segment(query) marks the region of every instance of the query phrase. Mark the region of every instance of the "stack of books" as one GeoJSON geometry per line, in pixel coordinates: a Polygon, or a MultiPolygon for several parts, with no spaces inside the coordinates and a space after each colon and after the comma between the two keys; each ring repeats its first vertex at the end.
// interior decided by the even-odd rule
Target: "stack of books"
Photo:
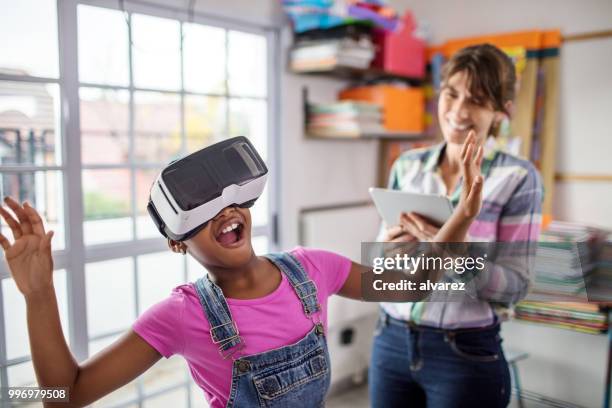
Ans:
{"type": "Polygon", "coordinates": [[[536,253],[534,292],[580,296],[585,297],[586,284],[596,265],[596,255],[601,235],[601,230],[582,224],[553,221],[547,230],[542,232],[536,253]]]}
{"type": "Polygon", "coordinates": [[[602,245],[601,245],[598,258],[598,262],[599,266],[608,267],[612,268],[612,234],[607,234],[602,241],[602,245]]]}
{"type": "Polygon", "coordinates": [[[598,334],[607,331],[608,327],[608,323],[606,313],[602,312],[597,304],[587,303],[557,302],[539,302],[523,301],[518,304],[515,309],[515,316],[519,319],[582,332],[594,334],[598,334]]]}
{"type": "MultiPolygon", "coordinates": [[[[601,293],[597,294],[594,287],[607,283],[608,301],[612,301],[611,293],[612,283],[612,274],[602,274],[598,278],[601,261],[601,245],[604,234],[602,230],[584,224],[553,221],[548,229],[542,232],[536,253],[534,287],[525,300],[515,306],[515,318],[588,333],[596,334],[608,331],[608,320],[607,315],[596,302],[602,302],[601,293]],[[599,284],[595,285],[595,280],[601,280],[599,284]]],[[[609,257],[612,261],[612,250],[609,257]]]]}
{"type": "Polygon", "coordinates": [[[375,55],[375,49],[371,40],[365,37],[359,39],[345,38],[325,40],[299,42],[291,51],[290,56],[290,62],[291,70],[295,72],[311,72],[326,71],[340,67],[347,68],[365,69],[369,67],[375,55]]]}
{"type": "Polygon", "coordinates": [[[380,105],[366,102],[348,101],[340,101],[335,103],[325,104],[310,104],[308,110],[307,133],[312,136],[327,137],[358,137],[379,134],[385,132],[382,122],[382,113],[380,105]]]}
{"type": "Polygon", "coordinates": [[[596,268],[592,274],[587,286],[587,294],[589,301],[612,303],[612,234],[607,234],[603,238],[599,248],[597,260],[596,264],[596,268]]]}

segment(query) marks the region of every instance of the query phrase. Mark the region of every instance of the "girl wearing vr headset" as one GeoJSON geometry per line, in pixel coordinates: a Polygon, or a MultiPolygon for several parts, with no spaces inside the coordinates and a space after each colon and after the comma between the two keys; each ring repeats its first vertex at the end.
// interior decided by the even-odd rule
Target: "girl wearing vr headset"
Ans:
{"type": "MultiPolygon", "coordinates": [[[[51,245],[52,231],[46,232],[39,213],[27,203],[20,204],[11,198],[4,198],[13,215],[0,206],[0,213],[10,228],[15,239],[11,242],[0,233],[0,242],[13,277],[26,302],[29,337],[35,371],[40,386],[61,386],[70,388],[70,406],[82,406],[93,402],[133,380],[152,366],[161,358],[179,354],[186,359],[195,382],[202,388],[211,407],[233,406],[322,407],[330,381],[330,365],[325,336],[327,299],[334,294],[356,299],[361,299],[361,274],[371,269],[329,252],[299,247],[289,252],[259,256],[255,255],[251,243],[251,214],[248,208],[261,192],[263,184],[250,190],[256,181],[244,179],[223,193],[231,190],[235,196],[233,205],[224,205],[217,194],[189,194],[191,186],[208,186],[204,179],[188,179],[194,156],[187,156],[185,161],[171,164],[157,180],[159,191],[152,189],[150,212],[173,252],[190,255],[203,266],[202,278],[174,289],[169,297],[147,310],[119,340],[84,362],[78,363],[71,353],[62,332],[52,277],[53,263],[51,245]],[[188,220],[200,210],[198,223],[190,225],[188,220]],[[172,178],[183,170],[185,177],[172,178]]],[[[479,172],[483,148],[477,148],[473,138],[468,138],[463,145],[461,166],[466,185],[452,216],[433,238],[441,243],[463,241],[471,222],[480,210],[483,179],[479,172]]],[[[232,174],[257,174],[258,156],[231,153],[232,174]]],[[[220,174],[224,163],[220,163],[211,173],[220,174]]]]}

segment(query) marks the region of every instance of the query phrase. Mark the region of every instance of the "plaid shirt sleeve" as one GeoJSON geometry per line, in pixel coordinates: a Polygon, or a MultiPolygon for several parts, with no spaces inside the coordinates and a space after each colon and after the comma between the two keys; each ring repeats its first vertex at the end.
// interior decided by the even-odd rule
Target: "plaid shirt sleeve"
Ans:
{"type": "Polygon", "coordinates": [[[542,186],[539,174],[534,167],[530,166],[502,210],[498,225],[495,253],[495,262],[487,262],[484,270],[473,277],[479,299],[504,304],[514,304],[526,296],[534,276],[534,265],[536,249],[541,226],[542,186]]]}

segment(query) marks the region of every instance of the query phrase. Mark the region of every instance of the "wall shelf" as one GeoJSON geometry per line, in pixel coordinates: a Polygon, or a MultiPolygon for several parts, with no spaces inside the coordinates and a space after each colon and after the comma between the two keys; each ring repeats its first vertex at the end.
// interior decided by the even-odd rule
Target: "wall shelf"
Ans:
{"type": "Polygon", "coordinates": [[[431,138],[428,135],[419,133],[386,132],[380,132],[382,133],[367,134],[363,134],[356,136],[330,135],[319,135],[311,133],[305,133],[305,137],[308,139],[325,140],[345,140],[349,141],[354,140],[374,140],[397,141],[412,141],[425,140],[431,138]]]}
{"type": "Polygon", "coordinates": [[[328,69],[307,71],[297,71],[290,68],[290,72],[296,75],[302,75],[328,77],[345,80],[369,82],[387,80],[392,80],[405,82],[413,86],[418,86],[423,83],[423,79],[404,76],[405,75],[396,74],[379,69],[373,68],[364,68],[366,69],[343,66],[333,66],[328,69]]]}

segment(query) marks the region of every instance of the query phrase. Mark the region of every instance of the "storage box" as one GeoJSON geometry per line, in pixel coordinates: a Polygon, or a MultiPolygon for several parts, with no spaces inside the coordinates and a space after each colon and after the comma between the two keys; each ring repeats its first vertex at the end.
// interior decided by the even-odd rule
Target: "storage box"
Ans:
{"type": "Polygon", "coordinates": [[[413,88],[390,85],[374,85],[348,89],[340,92],[339,99],[344,100],[352,100],[372,102],[381,105],[383,110],[383,124],[386,130],[397,132],[418,133],[422,133],[424,129],[425,101],[423,88],[413,88]]]}
{"type": "Polygon", "coordinates": [[[402,25],[398,31],[394,32],[390,32],[379,29],[374,31],[373,35],[373,39],[377,49],[375,57],[372,63],[372,67],[376,68],[399,75],[420,79],[424,78],[426,65],[426,44],[422,39],[414,37],[413,32],[415,27],[415,23],[411,13],[407,11],[402,20],[402,25]]]}

